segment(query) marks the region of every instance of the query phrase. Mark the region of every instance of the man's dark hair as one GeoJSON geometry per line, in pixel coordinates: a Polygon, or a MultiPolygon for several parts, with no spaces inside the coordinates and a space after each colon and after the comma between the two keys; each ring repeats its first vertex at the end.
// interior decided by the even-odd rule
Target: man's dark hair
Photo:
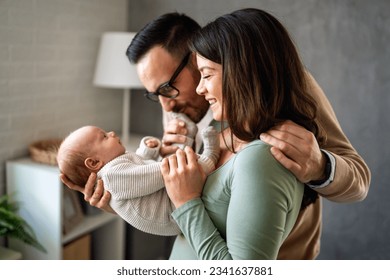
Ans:
{"type": "Polygon", "coordinates": [[[200,29],[200,25],[192,19],[184,14],[175,13],[168,13],[161,16],[145,25],[135,36],[128,48],[126,54],[131,63],[137,63],[143,56],[146,53],[152,48],[158,45],[162,46],[166,50],[174,57],[181,59],[187,54],[189,50],[188,43],[195,32],[200,29]]]}

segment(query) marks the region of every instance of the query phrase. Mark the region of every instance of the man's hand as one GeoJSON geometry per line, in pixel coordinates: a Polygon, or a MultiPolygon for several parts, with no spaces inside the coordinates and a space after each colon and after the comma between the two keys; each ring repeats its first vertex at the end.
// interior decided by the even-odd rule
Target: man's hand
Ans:
{"type": "Polygon", "coordinates": [[[165,128],[164,135],[162,139],[162,146],[160,150],[160,154],[163,158],[164,157],[168,155],[173,154],[178,150],[178,146],[173,145],[171,145],[176,143],[179,144],[183,144],[185,143],[187,138],[186,136],[188,132],[186,128],[186,126],[185,122],[179,119],[172,119],[167,125],[165,128]]]}
{"type": "Polygon", "coordinates": [[[84,197],[84,200],[88,202],[92,206],[96,207],[105,211],[116,214],[114,210],[109,206],[109,202],[111,198],[111,194],[104,189],[103,180],[98,180],[96,181],[97,177],[96,173],[91,173],[85,186],[83,187],[76,185],[66,177],[66,175],[61,173],[60,176],[61,181],[68,187],[73,190],[83,193],[84,197]],[[97,184],[95,188],[95,183],[97,184]]]}
{"type": "Polygon", "coordinates": [[[271,152],[275,158],[277,160],[286,168],[292,172],[302,184],[312,181],[325,179],[325,174],[326,156],[321,152],[314,134],[291,121],[286,121],[264,133],[260,135],[261,140],[273,146],[271,152]]]}

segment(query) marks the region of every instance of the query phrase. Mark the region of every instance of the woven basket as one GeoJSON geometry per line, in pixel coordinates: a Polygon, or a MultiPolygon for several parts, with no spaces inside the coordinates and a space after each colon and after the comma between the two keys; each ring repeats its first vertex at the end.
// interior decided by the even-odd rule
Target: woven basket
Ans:
{"type": "Polygon", "coordinates": [[[59,147],[62,141],[62,139],[48,139],[44,140],[41,140],[33,143],[29,145],[29,148],[30,156],[34,161],[46,164],[53,165],[57,165],[57,161],[56,158],[58,150],[59,147]]]}

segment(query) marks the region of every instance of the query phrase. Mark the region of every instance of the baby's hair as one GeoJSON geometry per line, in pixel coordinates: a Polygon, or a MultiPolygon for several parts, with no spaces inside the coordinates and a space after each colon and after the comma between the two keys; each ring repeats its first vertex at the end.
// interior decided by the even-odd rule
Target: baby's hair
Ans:
{"type": "Polygon", "coordinates": [[[85,186],[91,171],[86,167],[84,162],[87,157],[87,151],[80,151],[75,149],[69,142],[69,136],[73,134],[71,133],[61,144],[58,150],[57,159],[58,165],[61,173],[65,174],[70,181],[79,186],[85,186]]]}

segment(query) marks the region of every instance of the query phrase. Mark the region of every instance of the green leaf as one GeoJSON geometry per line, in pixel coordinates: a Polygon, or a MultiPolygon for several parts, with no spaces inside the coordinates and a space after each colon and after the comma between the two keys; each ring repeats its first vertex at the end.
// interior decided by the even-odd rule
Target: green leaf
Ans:
{"type": "Polygon", "coordinates": [[[45,248],[38,241],[32,228],[22,217],[17,214],[18,208],[18,203],[14,202],[9,202],[10,198],[8,195],[0,196],[0,236],[4,236],[14,238],[20,240],[25,243],[34,247],[39,250],[43,252],[47,252],[45,248]]]}

